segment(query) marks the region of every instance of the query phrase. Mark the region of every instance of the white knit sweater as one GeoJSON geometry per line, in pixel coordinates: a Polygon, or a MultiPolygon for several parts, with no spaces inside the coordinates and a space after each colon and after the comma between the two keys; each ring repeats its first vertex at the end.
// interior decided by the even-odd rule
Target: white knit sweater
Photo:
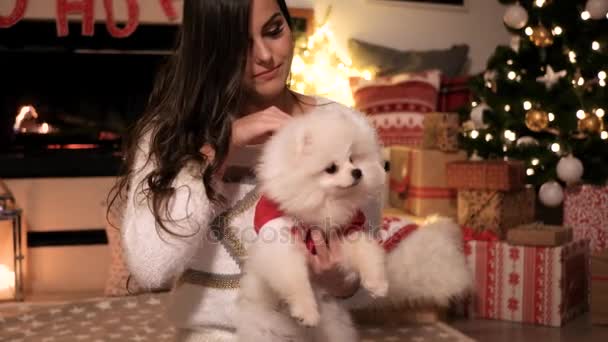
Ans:
{"type": "MultiPolygon", "coordinates": [[[[240,273],[239,265],[221,244],[214,239],[209,228],[210,223],[216,215],[227,208],[214,205],[207,198],[202,180],[190,168],[184,168],[175,179],[173,184],[176,192],[169,205],[169,212],[175,222],[167,222],[166,226],[171,230],[187,237],[175,237],[156,227],[150,204],[142,197],[140,182],[153,168],[153,161],[145,165],[148,148],[148,140],[142,138],[141,149],[136,157],[135,170],[131,183],[122,228],[123,246],[126,254],[127,264],[135,279],[144,287],[155,288],[173,282],[186,268],[219,274],[235,275],[240,273]]],[[[237,289],[219,289],[186,283],[174,288],[169,310],[169,318],[179,328],[196,329],[206,327],[217,327],[232,328],[236,307],[237,289]]],[[[251,176],[239,179],[226,179],[218,180],[216,188],[228,199],[227,207],[230,207],[255,188],[255,180],[251,176]]],[[[236,168],[251,170],[256,163],[261,151],[261,145],[239,148],[232,153],[227,163],[227,176],[236,168]]],[[[235,218],[232,223],[243,241],[254,232],[253,207],[235,218]]],[[[380,214],[379,203],[371,203],[364,211],[369,223],[377,225],[380,214]]],[[[345,301],[345,305],[352,306],[364,305],[372,299],[361,289],[354,297],[345,301]]],[[[333,103],[316,107],[317,111],[342,110],[351,110],[341,105],[333,103]]]]}

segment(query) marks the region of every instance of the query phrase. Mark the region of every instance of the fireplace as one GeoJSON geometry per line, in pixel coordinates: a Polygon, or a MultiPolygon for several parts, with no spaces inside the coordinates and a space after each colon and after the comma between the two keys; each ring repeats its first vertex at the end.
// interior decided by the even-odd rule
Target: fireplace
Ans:
{"type": "Polygon", "coordinates": [[[106,176],[113,176],[119,173],[122,156],[120,150],[123,135],[144,109],[157,70],[172,52],[177,29],[176,25],[141,25],[129,38],[117,39],[108,35],[103,24],[96,25],[94,37],[80,36],[80,23],[70,24],[70,36],[62,38],[56,37],[55,21],[23,21],[10,28],[0,30],[0,80],[3,89],[0,95],[0,178],[106,176]]]}

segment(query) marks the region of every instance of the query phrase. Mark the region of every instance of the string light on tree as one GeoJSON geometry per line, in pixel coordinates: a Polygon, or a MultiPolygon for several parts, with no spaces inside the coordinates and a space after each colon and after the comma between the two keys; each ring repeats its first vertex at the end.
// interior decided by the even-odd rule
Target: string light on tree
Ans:
{"type": "Polygon", "coordinates": [[[576,61],[577,56],[575,52],[571,50],[568,54],[570,62],[573,64],[576,63],[577,59],[576,61]]]}
{"type": "Polygon", "coordinates": [[[585,111],[581,109],[582,110],[578,110],[576,114],[577,118],[580,120],[584,119],[586,116],[586,115],[585,111]]]}
{"type": "Polygon", "coordinates": [[[559,153],[561,151],[561,147],[559,143],[554,143],[552,144],[551,145],[551,151],[553,151],[555,153],[559,153]]]}
{"type": "Polygon", "coordinates": [[[563,29],[559,26],[555,26],[552,31],[552,32],[554,36],[558,36],[562,34],[563,33],[563,29]]]}
{"type": "Polygon", "coordinates": [[[548,113],[548,116],[549,122],[553,122],[555,119],[555,115],[552,113],[548,113]]]}
{"type": "Polygon", "coordinates": [[[602,131],[600,135],[601,139],[604,140],[608,139],[608,132],[606,131],[602,131]]]}
{"type": "Polygon", "coordinates": [[[594,114],[600,118],[603,118],[605,114],[605,112],[603,108],[599,108],[597,109],[596,109],[594,113],[596,113],[594,114]]]}
{"type": "Polygon", "coordinates": [[[583,11],[581,14],[581,19],[586,21],[587,20],[591,18],[591,16],[589,12],[587,11],[583,11]]]}
{"type": "Polygon", "coordinates": [[[537,7],[541,8],[550,1],[544,0],[535,0],[535,2],[534,2],[536,6],[537,7]]]}
{"type": "Polygon", "coordinates": [[[526,174],[529,176],[533,176],[535,173],[534,169],[533,168],[529,168],[526,170],[526,174]]]}
{"type": "Polygon", "coordinates": [[[540,160],[537,158],[535,158],[531,160],[531,164],[535,166],[538,166],[540,164],[540,160]]]}
{"type": "Polygon", "coordinates": [[[504,133],[505,140],[506,139],[512,142],[516,140],[516,133],[510,130],[506,130],[504,133]]]}
{"type": "Polygon", "coordinates": [[[532,103],[529,101],[524,101],[523,104],[523,108],[526,110],[530,110],[532,107],[532,103]]]}
{"type": "Polygon", "coordinates": [[[479,131],[475,130],[472,130],[470,133],[470,137],[473,139],[477,139],[479,135],[479,131]]]}
{"type": "Polygon", "coordinates": [[[592,49],[596,51],[600,49],[600,45],[599,42],[595,41],[593,42],[592,43],[592,49]]]}
{"type": "Polygon", "coordinates": [[[524,33],[528,36],[532,36],[534,32],[533,28],[531,27],[527,27],[524,32],[526,32],[524,33]]]}
{"type": "Polygon", "coordinates": [[[542,26],[537,26],[539,27],[534,28],[532,34],[530,35],[530,39],[536,46],[541,47],[547,47],[552,45],[554,41],[552,33],[549,30],[542,26]]]}
{"type": "Polygon", "coordinates": [[[585,81],[583,77],[581,77],[583,76],[579,77],[577,82],[578,86],[583,86],[585,83],[585,81]]]}

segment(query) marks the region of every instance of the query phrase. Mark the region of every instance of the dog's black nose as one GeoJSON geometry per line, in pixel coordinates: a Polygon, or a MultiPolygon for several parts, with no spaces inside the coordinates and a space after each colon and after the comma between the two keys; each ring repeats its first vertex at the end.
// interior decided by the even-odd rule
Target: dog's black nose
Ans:
{"type": "Polygon", "coordinates": [[[352,175],[354,179],[358,180],[359,179],[362,177],[362,173],[360,169],[353,169],[351,172],[352,175]]]}

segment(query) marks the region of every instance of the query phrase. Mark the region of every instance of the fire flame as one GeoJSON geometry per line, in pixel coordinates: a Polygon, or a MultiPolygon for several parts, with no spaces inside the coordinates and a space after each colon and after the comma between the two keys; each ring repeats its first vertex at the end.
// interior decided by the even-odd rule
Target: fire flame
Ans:
{"type": "Polygon", "coordinates": [[[29,116],[34,119],[38,118],[38,115],[34,107],[30,105],[22,106],[15,120],[14,129],[15,133],[23,130],[21,127],[21,123],[26,119],[30,118],[29,116]]]}
{"type": "Polygon", "coordinates": [[[56,130],[54,127],[45,122],[41,123],[37,122],[38,114],[35,108],[31,105],[26,105],[20,108],[19,113],[15,118],[14,131],[18,133],[30,133],[47,134],[56,130]]]}
{"type": "Polygon", "coordinates": [[[50,129],[49,123],[43,122],[39,129],[39,133],[45,134],[49,133],[50,129]]]}

